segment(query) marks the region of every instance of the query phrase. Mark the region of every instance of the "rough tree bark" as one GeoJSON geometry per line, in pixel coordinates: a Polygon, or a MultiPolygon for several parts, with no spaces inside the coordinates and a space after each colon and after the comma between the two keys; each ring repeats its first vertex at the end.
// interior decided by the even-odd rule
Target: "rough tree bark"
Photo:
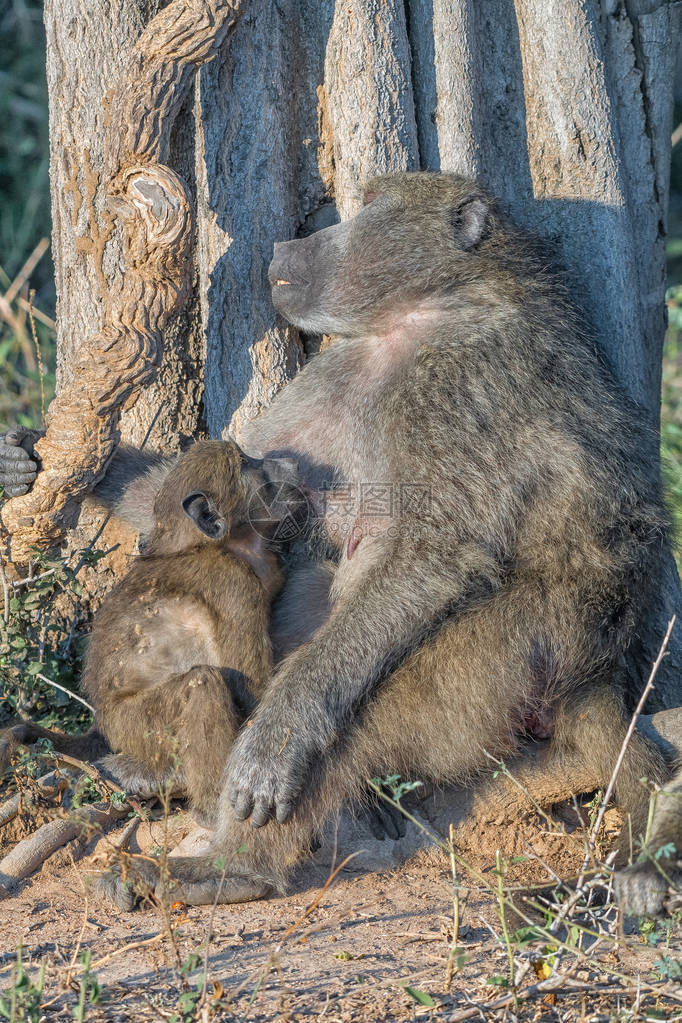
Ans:
{"type": "MultiPolygon", "coordinates": [[[[36,446],[44,468],[29,494],[9,502],[3,510],[3,525],[11,539],[10,555],[14,561],[28,561],[33,547],[47,548],[61,540],[77,506],[97,482],[117,444],[121,410],[134,404],[145,385],[154,378],[161,357],[163,333],[169,321],[184,305],[190,290],[190,251],[192,236],[192,211],[182,180],[165,165],[170,147],[171,131],[197,67],[213,57],[237,19],[241,0],[181,0],[160,13],[132,47],[118,81],[105,97],[106,119],[102,156],[102,192],[107,202],[102,231],[91,208],[90,235],[81,249],[89,254],[102,289],[101,329],[79,343],[70,364],[71,380],[61,385],[47,415],[47,433],[36,446]],[[122,265],[108,284],[103,269],[104,251],[118,219],[122,228],[122,265]]],[[[72,189],[76,218],[82,194],[78,190],[78,173],[72,167],[72,189]]],[[[94,172],[90,162],[84,178],[86,203],[94,172]]]]}
{"type": "MultiPolygon", "coordinates": [[[[274,316],[265,274],[273,241],[307,233],[357,209],[361,178],[377,171],[421,168],[459,171],[480,177],[520,222],[554,242],[616,374],[657,424],[664,323],[664,246],[674,71],[681,5],[660,0],[464,0],[253,0],[216,61],[200,72],[193,119],[189,105],[179,120],[182,143],[171,148],[170,165],[185,174],[193,152],[198,234],[194,312],[169,339],[159,381],[123,419],[123,436],[138,440],[160,404],[164,410],[154,439],[167,447],[178,430],[194,432],[204,424],[212,436],[257,414],[321,340],[299,336],[274,316]]],[[[99,245],[107,224],[93,175],[100,171],[106,126],[101,100],[116,81],[141,28],[164,4],[156,0],[121,0],[107,5],[51,0],[46,5],[51,103],[54,248],[59,298],[60,387],[66,385],[78,340],[92,333],[100,315],[101,289],[118,269],[120,248],[107,245],[99,275],[88,247],[99,245]],[[74,206],[78,193],[92,198],[74,206]]],[[[657,686],[656,707],[681,703],[682,628],[678,628],[657,686]]],[[[681,607],[679,582],[672,563],[663,593],[645,629],[650,654],[664,633],[668,616],[681,607]]]]}

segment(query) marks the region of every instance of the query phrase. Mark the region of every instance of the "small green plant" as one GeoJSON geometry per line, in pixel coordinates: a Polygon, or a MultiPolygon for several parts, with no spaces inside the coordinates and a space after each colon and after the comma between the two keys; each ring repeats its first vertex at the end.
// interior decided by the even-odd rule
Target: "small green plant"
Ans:
{"type": "Polygon", "coordinates": [[[83,640],[75,626],[78,616],[82,586],[77,576],[84,565],[94,565],[106,554],[105,550],[87,550],[80,552],[75,566],[69,557],[53,558],[37,553],[28,574],[20,580],[11,581],[5,578],[0,594],[0,719],[14,718],[26,713],[47,727],[57,724],[68,731],[84,731],[92,721],[89,711],[77,698],[83,640]]]}
{"type": "Polygon", "coordinates": [[[73,1010],[73,1015],[76,1023],[82,1023],[86,1019],[88,1007],[96,1005],[101,1001],[101,989],[96,976],[90,969],[92,954],[90,950],[86,950],[81,953],[80,961],[83,968],[80,978],[80,987],[78,1003],[73,1010]]]}
{"type": "Polygon", "coordinates": [[[83,775],[78,781],[72,802],[72,805],[75,809],[84,805],[96,803],[102,800],[104,796],[93,779],[87,775],[83,775]]]}
{"type": "Polygon", "coordinates": [[[416,988],[409,986],[406,984],[402,984],[404,991],[419,1004],[428,1007],[435,1007],[436,1005],[435,1001],[428,993],[416,988]]]}
{"type": "Polygon", "coordinates": [[[185,990],[179,995],[177,1011],[169,1019],[169,1023],[191,1023],[195,1020],[198,1004],[202,996],[203,986],[190,985],[189,976],[201,965],[202,959],[198,953],[192,952],[179,968],[179,972],[185,985],[185,990]]]}
{"type": "Polygon", "coordinates": [[[408,793],[422,786],[422,781],[401,781],[401,777],[398,773],[390,776],[373,778],[372,783],[376,788],[388,792],[396,802],[400,802],[401,798],[408,793]]]}
{"type": "Polygon", "coordinates": [[[42,1016],[41,1005],[44,982],[45,967],[44,962],[41,966],[37,981],[33,980],[24,965],[22,957],[22,947],[20,943],[17,947],[15,966],[12,971],[10,986],[0,996],[0,1019],[6,1020],[10,1023],[20,1023],[25,1020],[29,1023],[38,1023],[42,1016]]]}
{"type": "Polygon", "coordinates": [[[654,964],[654,968],[661,980],[682,981],[682,961],[673,959],[669,956],[665,956],[654,964]]]}
{"type": "Polygon", "coordinates": [[[682,920],[682,914],[675,913],[668,917],[660,919],[653,919],[649,917],[642,918],[639,923],[639,932],[647,944],[654,947],[662,945],[667,949],[670,945],[671,939],[679,934],[682,920]]]}

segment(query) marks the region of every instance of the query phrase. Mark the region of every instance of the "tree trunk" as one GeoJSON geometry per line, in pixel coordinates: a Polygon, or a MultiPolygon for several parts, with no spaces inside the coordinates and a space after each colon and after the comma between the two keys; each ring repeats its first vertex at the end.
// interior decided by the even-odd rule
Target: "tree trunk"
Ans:
{"type": "MultiPolygon", "coordinates": [[[[376,172],[418,168],[456,171],[476,176],[499,197],[517,221],[553,241],[621,383],[658,423],[665,278],[664,247],[674,72],[680,7],[658,0],[404,0],[276,0],[252,0],[217,60],[201,71],[193,112],[188,105],[171,150],[171,166],[197,189],[197,266],[194,304],[168,332],[160,377],[123,419],[123,437],[139,441],[160,407],[150,445],[173,447],[179,432],[218,435],[228,423],[236,429],[259,411],[319,344],[279,321],[270,304],[266,273],[274,241],[300,236],[356,211],[362,178],[376,172]]],[[[96,187],[106,126],[102,104],[143,26],[164,4],[156,0],[119,0],[111,4],[50,0],[46,5],[51,122],[54,258],[57,271],[60,387],[67,383],[76,341],[93,332],[99,321],[102,291],[121,256],[115,238],[102,250],[109,223],[96,187]]],[[[681,607],[679,582],[672,560],[660,603],[642,629],[649,658],[660,641],[670,614],[681,607]]],[[[657,685],[655,707],[681,703],[682,629],[679,625],[657,685]]]]}

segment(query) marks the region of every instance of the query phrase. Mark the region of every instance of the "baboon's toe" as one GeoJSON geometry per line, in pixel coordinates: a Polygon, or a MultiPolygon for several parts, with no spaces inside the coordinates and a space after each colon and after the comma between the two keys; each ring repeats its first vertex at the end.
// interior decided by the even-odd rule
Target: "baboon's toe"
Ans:
{"type": "Polygon", "coordinates": [[[159,871],[157,866],[147,860],[135,858],[121,865],[115,864],[107,870],[93,876],[92,887],[96,893],[114,903],[118,909],[124,912],[132,912],[139,904],[150,903],[155,896],[155,889],[159,882],[159,871]]]}

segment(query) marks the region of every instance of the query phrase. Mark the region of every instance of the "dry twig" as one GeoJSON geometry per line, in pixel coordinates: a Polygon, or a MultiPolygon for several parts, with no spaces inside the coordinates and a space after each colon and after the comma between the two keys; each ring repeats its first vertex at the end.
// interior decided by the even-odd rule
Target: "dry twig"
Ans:
{"type": "MultiPolygon", "coordinates": [[[[677,617],[673,615],[669,623],[662,643],[656,659],[653,664],[648,680],[633,714],[611,777],[603,798],[593,827],[589,839],[589,848],[590,854],[594,849],[596,840],[604,815],[613,793],[618,775],[637,722],[642,712],[647,699],[654,686],[655,678],[666,651],[677,617]]],[[[588,861],[587,855],[582,870],[586,869],[588,861]]],[[[578,885],[579,888],[582,881],[582,875],[578,885]]]]}

